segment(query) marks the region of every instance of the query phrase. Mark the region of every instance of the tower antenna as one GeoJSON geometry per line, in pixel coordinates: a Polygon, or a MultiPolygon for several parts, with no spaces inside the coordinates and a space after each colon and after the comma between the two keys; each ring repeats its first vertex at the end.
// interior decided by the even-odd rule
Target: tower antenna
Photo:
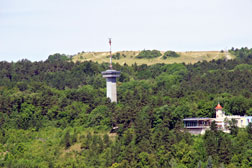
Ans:
{"type": "Polygon", "coordinates": [[[110,52],[110,63],[109,68],[112,69],[112,57],[111,44],[112,43],[111,38],[109,38],[110,52]]]}

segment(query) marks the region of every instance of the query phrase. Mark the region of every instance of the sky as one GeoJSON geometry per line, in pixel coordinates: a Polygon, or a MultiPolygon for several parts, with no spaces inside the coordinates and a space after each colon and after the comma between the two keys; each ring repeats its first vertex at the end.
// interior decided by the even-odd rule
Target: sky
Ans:
{"type": "Polygon", "coordinates": [[[35,61],[46,60],[50,54],[59,53],[71,55],[84,51],[109,51],[108,38],[112,38],[112,51],[152,49],[182,51],[203,51],[228,49],[232,47],[238,48],[243,47],[252,47],[252,0],[143,0],[0,0],[0,61],[16,61],[24,59],[35,61]]]}

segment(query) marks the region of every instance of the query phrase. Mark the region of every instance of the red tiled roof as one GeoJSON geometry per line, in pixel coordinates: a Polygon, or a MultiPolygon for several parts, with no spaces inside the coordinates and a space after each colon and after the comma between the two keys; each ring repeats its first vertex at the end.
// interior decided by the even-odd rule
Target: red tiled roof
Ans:
{"type": "Polygon", "coordinates": [[[222,107],[218,102],[218,104],[215,109],[217,110],[221,110],[222,108],[222,107]]]}

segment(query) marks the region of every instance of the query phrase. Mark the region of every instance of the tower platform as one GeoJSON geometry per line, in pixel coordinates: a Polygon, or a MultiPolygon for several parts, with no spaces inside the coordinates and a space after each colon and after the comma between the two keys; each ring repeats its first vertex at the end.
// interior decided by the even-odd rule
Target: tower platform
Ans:
{"type": "Polygon", "coordinates": [[[104,78],[112,78],[110,77],[115,78],[120,77],[120,71],[112,70],[114,69],[108,69],[110,70],[103,71],[102,74],[104,78]]]}

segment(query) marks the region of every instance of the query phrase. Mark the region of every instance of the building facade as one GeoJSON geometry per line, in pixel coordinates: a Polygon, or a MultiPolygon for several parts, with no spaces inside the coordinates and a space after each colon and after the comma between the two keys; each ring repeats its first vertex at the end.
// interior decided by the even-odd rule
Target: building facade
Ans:
{"type": "Polygon", "coordinates": [[[194,134],[204,134],[206,130],[209,130],[212,122],[215,121],[218,130],[221,130],[228,133],[230,132],[228,128],[229,124],[229,121],[234,120],[237,122],[237,126],[241,128],[245,128],[251,121],[252,123],[252,116],[248,116],[230,115],[225,115],[225,113],[223,110],[222,106],[218,103],[218,104],[215,109],[216,111],[216,117],[214,118],[186,118],[183,120],[184,124],[184,127],[189,133],[194,134]]]}
{"type": "Polygon", "coordinates": [[[187,118],[185,119],[184,120],[184,127],[192,134],[204,134],[206,130],[210,129],[211,122],[211,118],[187,118]]]}
{"type": "Polygon", "coordinates": [[[245,122],[247,126],[249,123],[252,123],[252,116],[244,116],[245,122]]]}

